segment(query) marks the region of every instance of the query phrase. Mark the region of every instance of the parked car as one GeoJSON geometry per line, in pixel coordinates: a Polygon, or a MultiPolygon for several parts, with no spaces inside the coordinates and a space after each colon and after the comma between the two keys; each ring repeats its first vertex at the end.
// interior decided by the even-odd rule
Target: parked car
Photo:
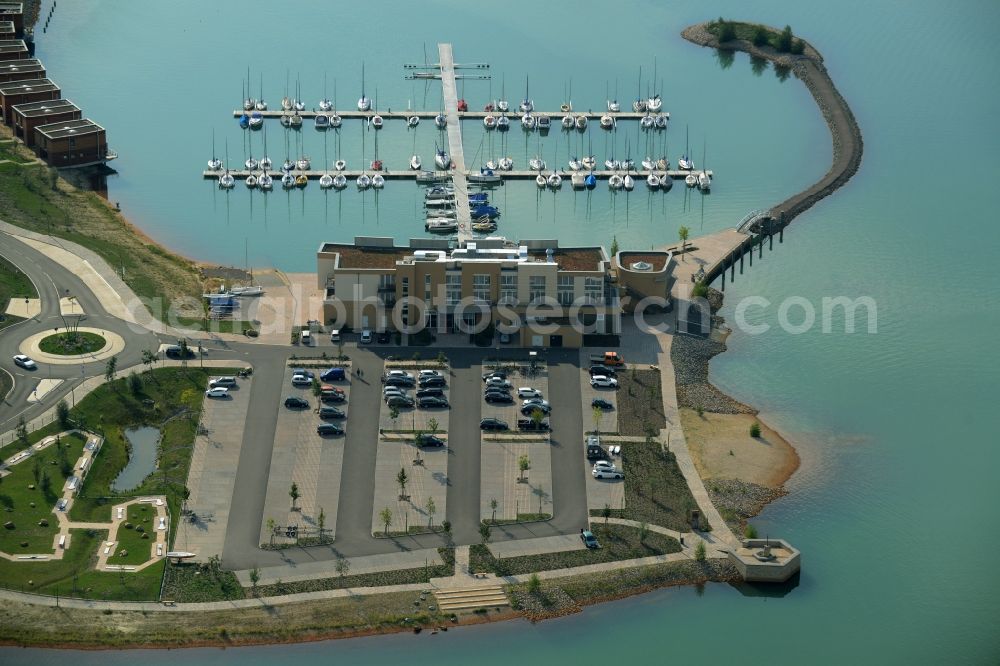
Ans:
{"type": "Polygon", "coordinates": [[[310,380],[314,379],[316,375],[312,370],[310,370],[299,368],[297,368],[292,370],[293,375],[302,375],[306,377],[310,380]]]}
{"type": "Polygon", "coordinates": [[[445,441],[436,436],[429,434],[421,434],[416,437],[415,442],[416,446],[437,447],[441,447],[445,446],[445,441]]]}
{"type": "Polygon", "coordinates": [[[323,384],[320,388],[321,395],[326,394],[339,394],[343,395],[345,393],[343,389],[327,384],[323,384]]]}
{"type": "Polygon", "coordinates": [[[421,388],[416,391],[416,398],[433,397],[440,397],[444,396],[444,390],[439,387],[433,387],[429,388],[421,388]]]}
{"type": "Polygon", "coordinates": [[[612,368],[608,366],[598,365],[592,365],[589,369],[589,373],[591,376],[600,375],[611,377],[616,377],[616,371],[612,368]]]}
{"type": "Polygon", "coordinates": [[[209,381],[209,388],[222,387],[231,387],[237,385],[237,381],[235,377],[229,376],[215,377],[209,381]]]}
{"type": "Polygon", "coordinates": [[[419,371],[418,376],[419,379],[423,379],[429,377],[445,377],[441,371],[432,369],[424,369],[419,371]]]}
{"type": "Polygon", "coordinates": [[[620,479],[624,479],[624,473],[620,470],[612,468],[600,467],[595,466],[592,470],[592,476],[596,479],[606,479],[604,478],[620,479]]]}
{"type": "Polygon", "coordinates": [[[493,386],[498,386],[504,388],[510,389],[512,385],[508,380],[497,377],[491,377],[486,380],[486,384],[488,387],[493,386]]]}
{"type": "Polygon", "coordinates": [[[299,374],[294,374],[291,379],[291,383],[296,386],[310,386],[313,380],[305,375],[299,374]]]}
{"type": "Polygon", "coordinates": [[[617,467],[614,463],[607,460],[601,460],[594,463],[593,468],[596,469],[601,469],[607,471],[617,471],[617,467]]]}
{"type": "Polygon", "coordinates": [[[591,549],[595,549],[599,548],[599,544],[596,538],[592,532],[588,530],[583,530],[580,534],[581,539],[587,548],[591,549]]]}
{"type": "Polygon", "coordinates": [[[310,403],[306,399],[296,396],[287,396],[284,401],[284,405],[286,408],[297,409],[301,409],[310,408],[310,403]]]}
{"type": "Polygon", "coordinates": [[[600,439],[598,435],[588,435],[586,439],[586,453],[588,460],[604,459],[607,455],[600,442],[600,439]]]}
{"type": "Polygon", "coordinates": [[[323,381],[342,381],[346,379],[346,370],[342,367],[335,367],[324,370],[320,375],[320,379],[323,381]]]}
{"type": "Polygon", "coordinates": [[[341,403],[346,402],[346,397],[344,393],[339,393],[330,392],[326,393],[321,393],[320,397],[320,401],[324,403],[341,403]]]}
{"type": "Polygon", "coordinates": [[[419,378],[419,385],[421,388],[438,387],[445,387],[447,384],[446,379],[442,376],[429,376],[419,378]]]}
{"type": "Polygon", "coordinates": [[[343,419],[347,417],[344,411],[332,406],[321,406],[319,410],[319,418],[324,419],[343,419]]]}
{"type": "Polygon", "coordinates": [[[13,358],[14,363],[18,366],[28,370],[35,370],[37,367],[36,363],[29,357],[25,355],[14,355],[13,358]]]}
{"type": "Polygon", "coordinates": [[[425,397],[419,398],[417,403],[420,408],[449,408],[449,403],[444,397],[435,397],[425,397]]]}
{"type": "Polygon", "coordinates": [[[393,386],[388,386],[383,388],[383,398],[387,398],[392,395],[396,395],[405,396],[407,395],[406,391],[399,387],[393,386]]]}
{"type": "Polygon", "coordinates": [[[521,407],[520,410],[521,414],[530,417],[535,411],[539,411],[546,415],[550,413],[551,408],[545,405],[534,403],[528,403],[521,407]]]}
{"type": "Polygon", "coordinates": [[[495,392],[486,392],[483,399],[488,403],[509,404],[515,403],[513,398],[509,393],[495,392]]]}
{"type": "Polygon", "coordinates": [[[362,329],[361,336],[360,340],[361,344],[371,344],[373,337],[373,332],[369,329],[362,329]]]}
{"type": "Polygon", "coordinates": [[[386,377],[383,383],[387,386],[408,387],[412,387],[414,384],[414,380],[410,378],[396,376],[386,377]]]}
{"type": "Polygon", "coordinates": [[[550,431],[550,423],[544,419],[536,424],[535,420],[528,418],[518,419],[517,423],[518,429],[529,431],[550,431]]]}
{"type": "Polygon", "coordinates": [[[523,401],[522,406],[534,405],[538,405],[547,408],[552,408],[549,402],[539,397],[536,398],[531,398],[523,401]]]}
{"type": "Polygon", "coordinates": [[[400,395],[391,395],[386,398],[386,404],[391,407],[414,407],[414,400],[408,396],[400,395]]]}
{"type": "Polygon", "coordinates": [[[391,333],[388,331],[382,331],[377,334],[377,342],[380,344],[388,344],[391,340],[391,333]]]}
{"type": "Polygon", "coordinates": [[[211,388],[205,391],[205,396],[212,398],[224,398],[228,397],[229,393],[228,387],[220,386],[211,388]]]}
{"type": "Polygon", "coordinates": [[[493,431],[505,431],[509,429],[508,424],[503,420],[496,418],[488,417],[481,420],[480,426],[482,430],[493,431]]]}
{"type": "Polygon", "coordinates": [[[537,389],[529,387],[521,387],[517,389],[518,398],[522,399],[543,398],[542,393],[537,389]]]}
{"type": "Polygon", "coordinates": [[[385,378],[396,377],[404,378],[412,381],[414,378],[413,374],[403,370],[393,369],[395,370],[387,370],[384,375],[385,378]]]}
{"type": "Polygon", "coordinates": [[[331,331],[330,338],[331,342],[335,344],[339,343],[342,341],[340,329],[335,329],[331,331]]]}
{"type": "Polygon", "coordinates": [[[484,381],[491,377],[496,377],[502,379],[508,379],[508,373],[503,370],[494,370],[492,371],[488,371],[482,374],[482,377],[484,381]]]}
{"type": "Polygon", "coordinates": [[[322,423],[317,426],[317,434],[324,436],[333,436],[342,435],[346,432],[343,428],[336,424],[332,423],[322,423]]]}
{"type": "Polygon", "coordinates": [[[600,398],[596,398],[592,400],[591,406],[598,408],[602,410],[614,410],[614,405],[610,402],[600,398]]]}
{"type": "Polygon", "coordinates": [[[618,384],[617,379],[601,375],[596,375],[591,377],[591,386],[597,388],[617,388],[618,384]]]}

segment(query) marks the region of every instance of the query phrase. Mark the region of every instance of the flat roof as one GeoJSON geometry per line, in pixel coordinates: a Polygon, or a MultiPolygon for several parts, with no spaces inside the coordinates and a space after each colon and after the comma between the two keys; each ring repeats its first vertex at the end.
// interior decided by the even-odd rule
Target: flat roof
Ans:
{"type": "Polygon", "coordinates": [[[639,271],[642,272],[659,272],[666,268],[668,253],[664,252],[643,252],[623,251],[619,253],[620,267],[626,270],[633,271],[632,264],[640,262],[650,264],[651,268],[647,271],[639,271]]]}
{"type": "Polygon", "coordinates": [[[27,117],[35,117],[81,110],[74,103],[66,99],[59,99],[55,100],[49,100],[29,102],[12,106],[14,112],[27,117]]]}
{"type": "MultiPolygon", "coordinates": [[[[390,269],[395,267],[397,262],[413,257],[422,250],[406,247],[384,247],[362,246],[346,243],[336,243],[326,242],[320,248],[321,253],[339,253],[340,257],[337,268],[376,269],[390,269]]],[[[524,260],[519,256],[521,247],[492,250],[487,249],[477,252],[475,256],[470,256],[460,249],[448,251],[426,250],[428,261],[458,262],[479,261],[512,262],[547,262],[546,249],[528,249],[524,260]],[[446,255],[442,258],[437,258],[442,251],[446,255]]],[[[605,259],[601,247],[582,247],[580,248],[554,248],[551,260],[563,271],[602,271],[601,262],[605,259]]]]}
{"type": "Polygon", "coordinates": [[[23,93],[53,91],[60,91],[59,87],[53,82],[47,78],[24,80],[0,83],[0,94],[5,95],[23,93]]]}
{"type": "Polygon", "coordinates": [[[83,119],[66,121],[38,126],[36,130],[46,137],[51,139],[55,139],[79,136],[83,136],[104,131],[104,128],[89,119],[85,118],[83,119]]]}
{"type": "Polygon", "coordinates": [[[0,61],[0,72],[5,71],[22,71],[29,70],[33,67],[44,70],[44,67],[38,59],[34,58],[27,59],[0,61]]]}
{"type": "Polygon", "coordinates": [[[413,252],[410,248],[394,247],[361,247],[345,243],[324,243],[320,251],[331,253],[335,252],[340,255],[338,268],[379,269],[388,269],[395,268],[396,262],[402,260],[407,256],[411,256],[413,252]]]}
{"type": "Polygon", "coordinates": [[[23,13],[23,3],[15,2],[0,2],[0,14],[7,13],[23,13]]]}

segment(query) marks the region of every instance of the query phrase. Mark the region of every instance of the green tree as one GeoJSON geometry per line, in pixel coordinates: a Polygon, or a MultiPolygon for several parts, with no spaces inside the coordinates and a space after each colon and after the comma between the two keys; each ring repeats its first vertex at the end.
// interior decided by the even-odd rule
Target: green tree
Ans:
{"type": "Polygon", "coordinates": [[[436,513],[436,504],[432,496],[428,496],[425,506],[425,508],[428,514],[428,528],[430,528],[432,524],[434,514],[436,513]]]}
{"type": "Polygon", "coordinates": [[[644,521],[640,524],[639,531],[639,539],[640,543],[644,543],[650,532],[648,524],[644,521]]]}
{"type": "Polygon", "coordinates": [[[314,396],[319,397],[321,393],[321,383],[317,377],[313,377],[311,384],[311,389],[314,396]]]}
{"type": "Polygon", "coordinates": [[[736,33],[735,26],[730,22],[725,21],[721,16],[716,24],[717,26],[717,35],[720,43],[724,43],[736,39],[736,33]]]}
{"type": "Polygon", "coordinates": [[[706,557],[706,549],[704,541],[699,540],[697,545],[695,549],[695,560],[699,562],[705,561],[706,557]]]}
{"type": "Polygon", "coordinates": [[[320,539],[322,540],[325,527],[326,518],[324,509],[320,506],[320,511],[318,517],[318,524],[320,535],[320,539]]]}
{"type": "Polygon", "coordinates": [[[187,503],[190,498],[191,493],[190,488],[185,485],[182,488],[181,493],[183,502],[182,506],[182,510],[185,511],[187,510],[187,503]]]}
{"type": "Polygon", "coordinates": [[[758,535],[756,528],[752,524],[747,523],[744,529],[744,537],[747,539],[756,539],[758,535]]]}
{"type": "Polygon", "coordinates": [[[436,418],[431,417],[427,423],[429,429],[431,433],[436,433],[439,427],[439,423],[436,418]]]}
{"type": "Polygon", "coordinates": [[[276,522],[273,517],[269,517],[266,522],[269,538],[269,544],[273,546],[274,532],[276,526],[276,522]]]}
{"type": "Polygon", "coordinates": [[[524,472],[530,468],[530,459],[527,454],[523,454],[518,457],[519,480],[523,480],[524,476],[524,472]]]}
{"type": "Polygon", "coordinates": [[[779,52],[786,53],[790,52],[792,48],[793,38],[792,28],[787,25],[785,27],[779,35],[777,39],[776,47],[779,52]]]}
{"type": "Polygon", "coordinates": [[[537,573],[532,573],[530,577],[527,585],[527,589],[528,593],[532,594],[536,594],[540,591],[541,587],[541,582],[539,577],[537,573]]]}
{"type": "Polygon", "coordinates": [[[447,358],[443,351],[439,351],[437,358],[437,362],[441,365],[444,366],[447,362],[447,358]]]}
{"type": "Polygon", "coordinates": [[[479,532],[482,544],[485,545],[488,543],[491,537],[491,528],[489,524],[481,523],[479,528],[479,532]]]}
{"type": "Polygon", "coordinates": [[[400,499],[405,501],[406,495],[406,486],[409,479],[407,474],[405,468],[401,468],[399,472],[396,477],[397,484],[400,486],[400,499]]]}
{"type": "Polygon", "coordinates": [[[188,360],[189,350],[189,346],[186,338],[179,339],[180,354],[182,362],[182,366],[186,369],[188,360]]]}
{"type": "Polygon", "coordinates": [[[801,55],[804,53],[805,45],[803,40],[797,38],[793,42],[789,52],[796,55],[801,55]]]}
{"type": "Polygon", "coordinates": [[[531,413],[531,417],[532,422],[537,429],[544,419],[545,415],[540,409],[534,409],[531,413]]]}
{"type": "Polygon", "coordinates": [[[678,232],[679,238],[682,244],[681,252],[682,254],[682,261],[686,260],[685,259],[684,255],[686,248],[686,244],[689,237],[690,229],[686,226],[680,226],[678,232]]]}
{"type": "Polygon", "coordinates": [[[157,358],[157,354],[151,350],[145,348],[142,352],[142,364],[147,367],[146,371],[147,373],[151,371],[152,365],[156,362],[157,358]]]}
{"type": "Polygon", "coordinates": [[[758,421],[754,421],[751,425],[749,430],[751,438],[759,438],[761,434],[761,427],[758,421]]]}
{"type": "Polygon", "coordinates": [[[113,356],[107,360],[105,372],[105,378],[107,382],[111,382],[115,380],[117,372],[117,356],[113,356]]]}
{"type": "Polygon", "coordinates": [[[259,567],[255,567],[250,570],[249,574],[249,578],[251,583],[252,594],[257,597],[257,590],[258,584],[260,580],[261,574],[259,567]]]}
{"type": "Polygon", "coordinates": [[[611,257],[613,258],[618,255],[619,250],[619,246],[616,235],[614,235],[610,250],[611,257]]]}
{"type": "Polygon", "coordinates": [[[341,587],[343,587],[343,583],[344,579],[350,568],[350,564],[348,560],[342,556],[338,556],[337,560],[335,565],[336,571],[340,577],[341,581],[341,587]]]}
{"type": "Polygon", "coordinates": [[[133,396],[137,397],[142,393],[143,385],[140,376],[133,371],[128,374],[128,383],[129,389],[133,396]]]}
{"type": "Polygon", "coordinates": [[[58,423],[59,422],[61,428],[68,428],[70,424],[70,411],[69,406],[65,400],[60,400],[57,404],[56,410],[58,423]]]}
{"type": "Polygon", "coordinates": [[[36,487],[40,483],[41,471],[40,461],[36,457],[33,461],[32,469],[32,473],[36,487]]]}
{"type": "Polygon", "coordinates": [[[393,425],[394,430],[398,429],[396,424],[400,414],[399,409],[394,405],[389,408],[389,417],[393,425]]]}
{"type": "Polygon", "coordinates": [[[57,168],[51,167],[48,171],[48,177],[51,189],[54,191],[58,190],[59,173],[57,168]]]}
{"type": "Polygon", "coordinates": [[[381,521],[384,527],[384,534],[387,535],[389,526],[392,522],[393,517],[392,510],[388,507],[384,507],[381,511],[379,515],[381,521]]]}
{"type": "Polygon", "coordinates": [[[769,44],[769,32],[763,25],[757,25],[754,29],[751,40],[754,46],[762,47],[769,44]]]}
{"type": "Polygon", "coordinates": [[[291,507],[293,511],[296,510],[296,503],[300,495],[299,490],[297,484],[293,481],[290,488],[289,495],[292,501],[292,505],[291,507]]]}
{"type": "Polygon", "coordinates": [[[491,522],[496,523],[496,514],[498,507],[498,500],[495,498],[491,498],[490,502],[490,506],[492,511],[492,518],[491,522]]]}
{"type": "Polygon", "coordinates": [[[18,422],[16,428],[16,436],[22,445],[27,446],[28,444],[28,433],[26,424],[23,415],[18,417],[18,422]]]}
{"type": "Polygon", "coordinates": [[[592,406],[592,418],[594,426],[594,433],[599,435],[600,429],[600,425],[603,415],[603,410],[598,406],[592,406]]]}
{"type": "Polygon", "coordinates": [[[601,514],[604,519],[605,523],[605,527],[607,527],[612,510],[609,503],[605,503],[601,510],[601,514]]]}

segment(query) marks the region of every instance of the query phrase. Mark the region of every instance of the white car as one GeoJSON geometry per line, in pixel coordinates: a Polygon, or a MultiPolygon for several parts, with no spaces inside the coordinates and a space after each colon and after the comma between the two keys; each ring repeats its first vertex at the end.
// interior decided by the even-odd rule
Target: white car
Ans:
{"type": "Polygon", "coordinates": [[[33,370],[37,367],[34,361],[29,357],[25,355],[13,355],[13,360],[16,365],[29,370],[33,370]]]}
{"type": "Polygon", "coordinates": [[[592,376],[590,382],[592,387],[599,388],[617,388],[618,384],[617,379],[601,375],[592,376]]]}
{"type": "Polygon", "coordinates": [[[158,525],[157,529],[160,530],[165,530],[167,529],[166,522],[166,518],[164,517],[159,517],[158,521],[158,525]]]}
{"type": "Polygon", "coordinates": [[[535,406],[539,406],[545,408],[552,408],[549,402],[539,397],[537,397],[522,401],[522,407],[535,406]]]}
{"type": "Polygon", "coordinates": [[[600,469],[608,471],[616,471],[616,467],[614,463],[606,460],[600,460],[595,462],[593,466],[594,469],[600,469]]]}
{"type": "Polygon", "coordinates": [[[489,377],[486,381],[486,387],[500,387],[509,389],[512,385],[509,381],[498,377],[489,377]]]}
{"type": "Polygon", "coordinates": [[[369,329],[363,329],[362,331],[360,340],[361,344],[371,344],[373,339],[373,332],[369,329]]]}
{"type": "Polygon", "coordinates": [[[518,397],[521,399],[542,398],[542,392],[534,388],[526,387],[521,387],[517,389],[518,397]]]}
{"type": "Polygon", "coordinates": [[[312,384],[312,380],[308,376],[304,375],[297,374],[292,376],[291,381],[292,384],[298,386],[309,386],[312,384]]]}
{"type": "Polygon", "coordinates": [[[611,468],[599,467],[595,466],[592,470],[592,476],[596,479],[603,479],[607,478],[616,479],[624,479],[624,473],[620,470],[616,469],[612,466],[611,468]]]}
{"type": "Polygon", "coordinates": [[[436,370],[430,370],[426,369],[419,371],[419,378],[422,379],[432,377],[442,377],[444,376],[440,371],[436,370]]]}
{"type": "Polygon", "coordinates": [[[228,397],[229,391],[227,387],[219,386],[206,390],[205,395],[206,397],[215,398],[223,398],[228,397]]]}

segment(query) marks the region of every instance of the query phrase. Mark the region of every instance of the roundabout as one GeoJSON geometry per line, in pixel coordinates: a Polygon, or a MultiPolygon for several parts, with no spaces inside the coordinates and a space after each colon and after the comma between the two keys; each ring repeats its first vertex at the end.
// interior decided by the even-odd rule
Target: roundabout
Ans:
{"type": "Polygon", "coordinates": [[[77,331],[52,334],[40,340],[39,345],[40,350],[46,353],[64,356],[71,356],[88,354],[101,351],[108,344],[106,339],[101,335],[94,333],[77,331]]]}
{"type": "Polygon", "coordinates": [[[82,346],[83,353],[68,353],[76,350],[65,345],[61,339],[66,333],[39,332],[23,340],[18,350],[38,361],[54,364],[75,364],[102,361],[118,354],[125,348],[125,340],[119,335],[109,330],[89,327],[80,327],[77,331],[80,341],[78,348],[82,346]]]}

